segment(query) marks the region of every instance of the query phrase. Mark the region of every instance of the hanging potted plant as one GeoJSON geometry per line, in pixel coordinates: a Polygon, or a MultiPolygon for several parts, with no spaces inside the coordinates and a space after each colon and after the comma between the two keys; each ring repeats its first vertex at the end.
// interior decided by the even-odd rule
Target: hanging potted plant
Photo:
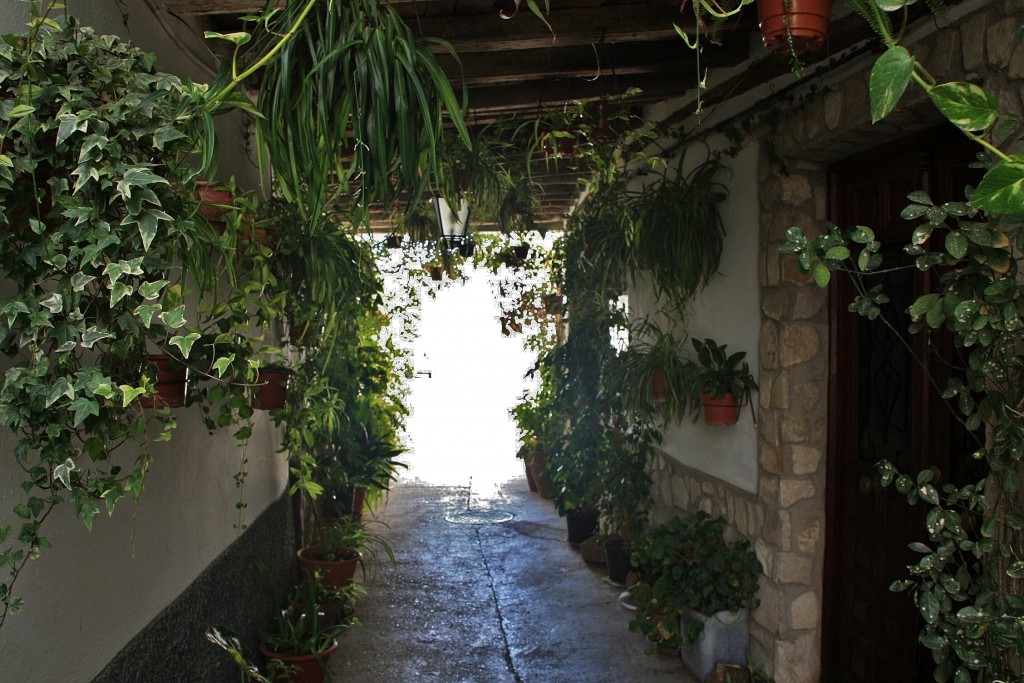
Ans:
{"type": "Polygon", "coordinates": [[[832,0],[756,0],[759,22],[765,47],[770,51],[777,54],[789,54],[799,57],[807,53],[815,52],[823,48],[828,34],[828,28],[831,16],[832,0]]]}
{"type": "Polygon", "coordinates": [[[746,352],[727,354],[726,344],[719,345],[711,338],[690,340],[697,354],[697,361],[691,361],[691,376],[689,385],[691,400],[698,399],[703,408],[706,425],[731,425],[736,423],[740,408],[751,401],[751,391],[759,388],[745,359],[746,352]]]}

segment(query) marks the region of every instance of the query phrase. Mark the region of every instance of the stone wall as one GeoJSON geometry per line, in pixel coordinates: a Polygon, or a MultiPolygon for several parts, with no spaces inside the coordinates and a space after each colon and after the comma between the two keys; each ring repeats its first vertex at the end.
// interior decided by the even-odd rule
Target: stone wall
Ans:
{"type": "MultiPolygon", "coordinates": [[[[654,465],[656,507],[653,518],[660,521],[678,510],[702,510],[725,516],[738,532],[752,540],[765,570],[760,589],[761,607],[752,614],[753,657],[779,683],[809,683],[819,680],[826,511],[826,457],[829,350],[827,293],[799,270],[795,259],[777,253],[787,228],[799,224],[810,236],[823,229],[828,216],[827,164],[858,152],[936,125],[942,120],[922,90],[912,85],[898,110],[881,122],[871,125],[867,79],[873,60],[865,60],[861,70],[827,87],[825,94],[788,119],[779,136],[769,141],[787,162],[785,172],[762,153],[757,181],[760,206],[761,308],[759,439],[759,485],[756,497],[683,466],[668,454],[661,454],[654,465]]],[[[910,51],[941,81],[965,79],[980,82],[998,95],[1003,107],[1019,113],[1024,110],[1024,42],[1014,36],[1024,20],[1019,0],[997,0],[910,45],[910,51]]]]}

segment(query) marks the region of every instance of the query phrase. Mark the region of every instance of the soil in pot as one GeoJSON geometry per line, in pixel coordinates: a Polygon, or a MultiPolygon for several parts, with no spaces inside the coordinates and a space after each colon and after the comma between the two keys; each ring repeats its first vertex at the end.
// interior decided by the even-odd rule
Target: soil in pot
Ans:
{"type": "Polygon", "coordinates": [[[306,580],[315,581],[318,572],[322,584],[332,587],[339,587],[347,585],[353,581],[361,556],[357,550],[350,548],[335,548],[333,552],[328,555],[323,549],[317,546],[309,546],[298,550],[297,557],[300,570],[306,580]]]}

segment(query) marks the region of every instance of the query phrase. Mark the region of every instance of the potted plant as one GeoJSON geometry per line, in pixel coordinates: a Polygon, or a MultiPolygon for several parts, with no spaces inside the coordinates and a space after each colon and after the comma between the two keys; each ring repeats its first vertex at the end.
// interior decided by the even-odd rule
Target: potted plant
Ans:
{"type": "Polygon", "coordinates": [[[759,22],[765,47],[770,51],[777,54],[790,54],[796,57],[824,48],[831,16],[832,0],[756,0],[759,22]]]}
{"type": "Polygon", "coordinates": [[[310,544],[296,551],[301,574],[310,581],[320,580],[323,585],[338,588],[353,582],[357,567],[362,566],[365,575],[367,564],[375,560],[381,550],[393,563],[394,559],[393,552],[383,537],[370,531],[367,523],[349,518],[341,518],[316,525],[311,536],[310,544]]]}
{"type": "Polygon", "coordinates": [[[354,625],[351,620],[342,620],[332,624],[316,608],[315,586],[308,582],[299,585],[289,597],[289,604],[275,615],[270,625],[261,635],[260,651],[268,661],[271,679],[277,681],[283,680],[295,683],[322,683],[325,679],[328,661],[338,647],[338,637],[354,625]],[[297,605],[304,605],[302,610],[297,605]]]}
{"type": "Polygon", "coordinates": [[[686,390],[692,376],[692,366],[684,357],[683,350],[684,334],[681,339],[664,330],[648,318],[633,324],[630,329],[631,345],[617,356],[609,371],[609,385],[621,395],[624,411],[636,419],[644,420],[657,416],[665,424],[681,420],[683,416],[691,413],[696,407],[691,395],[686,390]]]}
{"type": "Polygon", "coordinates": [[[759,388],[745,359],[746,352],[727,354],[727,346],[717,344],[712,338],[690,340],[697,354],[697,361],[691,361],[689,388],[692,400],[698,398],[704,409],[705,422],[709,425],[731,425],[736,423],[740,407],[751,400],[751,391],[759,388]]]}
{"type": "Polygon", "coordinates": [[[728,196],[727,188],[719,179],[725,167],[714,157],[684,174],[683,167],[685,157],[680,156],[674,176],[663,175],[657,182],[649,184],[637,195],[629,198],[635,221],[632,249],[636,269],[644,272],[656,297],[666,299],[680,312],[718,271],[724,244],[725,232],[718,207],[728,196]]]}
{"type": "Polygon", "coordinates": [[[639,571],[641,579],[629,590],[638,607],[637,616],[630,622],[630,629],[639,631],[647,636],[655,651],[683,647],[684,661],[699,680],[705,680],[717,663],[745,663],[749,634],[745,624],[747,611],[759,605],[757,594],[762,567],[747,540],[725,541],[726,522],[722,517],[714,518],[703,511],[671,518],[666,524],[649,528],[633,544],[632,561],[639,571]],[[704,652],[709,644],[722,646],[713,652],[704,652]]]}

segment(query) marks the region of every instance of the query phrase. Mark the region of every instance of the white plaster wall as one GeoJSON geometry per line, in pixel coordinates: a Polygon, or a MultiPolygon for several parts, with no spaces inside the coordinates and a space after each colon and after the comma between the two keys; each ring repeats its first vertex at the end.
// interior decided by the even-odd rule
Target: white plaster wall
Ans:
{"type": "MultiPolygon", "coordinates": [[[[189,585],[204,568],[236,539],[238,493],[233,480],[243,454],[228,429],[210,437],[201,423],[197,407],[174,409],[179,424],[170,443],[153,445],[154,461],[138,506],[123,501],[112,517],[98,515],[91,533],[75,518],[70,505],[64,505],[46,522],[44,532],[55,545],[30,564],[15,585],[15,593],[26,599],[25,611],[10,618],[0,632],[0,680],[33,683],[89,681],[136,634],[189,585]]],[[[204,81],[210,76],[187,51],[213,64],[199,33],[186,28],[170,38],[149,5],[141,0],[125,1],[131,38],[142,48],[160,55],[159,68],[204,81]]],[[[249,462],[243,523],[250,523],[272,502],[279,498],[287,484],[287,462],[276,452],[281,435],[260,412],[245,454],[249,462]]],[[[235,174],[248,186],[256,182],[255,167],[244,158],[240,141],[241,121],[221,125],[221,175],[235,174]]],[[[13,466],[11,434],[0,434],[0,524],[14,523],[9,509],[21,498],[20,471],[13,466]]],[[[70,0],[68,4],[81,21],[106,33],[126,34],[122,19],[113,0],[70,0]]],[[[26,5],[18,0],[0,0],[0,32],[20,32],[27,18],[26,5]]],[[[166,25],[181,25],[179,20],[167,16],[166,25]]]]}
{"type": "MultiPolygon", "coordinates": [[[[727,345],[729,352],[745,351],[753,374],[757,379],[760,322],[759,297],[758,211],[756,170],[758,152],[748,147],[736,159],[726,158],[723,163],[731,170],[731,176],[722,176],[730,190],[729,198],[719,207],[727,231],[719,274],[695,300],[685,325],[673,324],[678,337],[679,328],[685,329],[690,338],[712,338],[727,345]]],[[[744,407],[739,422],[734,426],[709,427],[699,418],[696,424],[687,419],[667,428],[662,450],[682,463],[747,491],[757,492],[758,479],[757,431],[749,407],[744,407]]],[[[633,315],[642,317],[652,309],[651,295],[643,286],[630,293],[633,315]]],[[[693,148],[687,155],[687,164],[691,167],[704,160],[706,152],[702,145],[693,148]]],[[[758,405],[757,392],[753,392],[754,413],[758,405]]],[[[692,348],[687,341],[686,349],[692,353],[692,348]]]]}

